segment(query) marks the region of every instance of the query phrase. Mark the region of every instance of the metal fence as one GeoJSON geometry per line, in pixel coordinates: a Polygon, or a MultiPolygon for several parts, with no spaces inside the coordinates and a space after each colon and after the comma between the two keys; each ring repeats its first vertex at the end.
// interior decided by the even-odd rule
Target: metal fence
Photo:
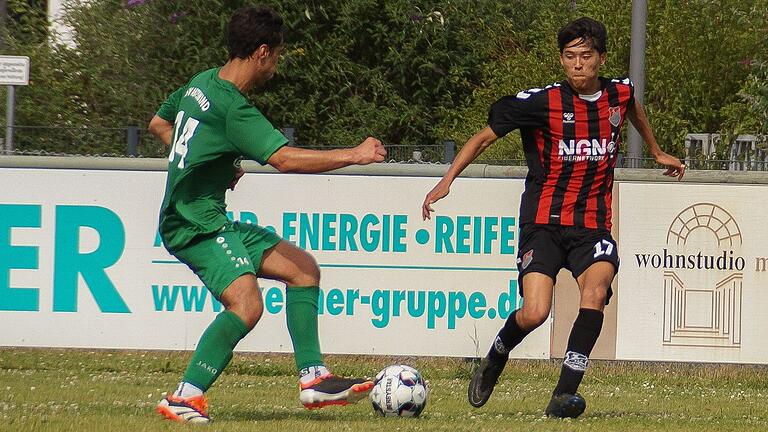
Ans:
{"type": "MultiPolygon", "coordinates": [[[[133,126],[116,128],[48,127],[44,126],[13,126],[14,142],[13,150],[3,153],[19,155],[85,155],[119,157],[164,157],[168,154],[164,145],[147,130],[133,126]],[[116,149],[122,149],[119,153],[116,149]]],[[[422,163],[451,163],[455,154],[455,144],[452,140],[439,144],[415,146],[409,145],[387,145],[389,162],[422,163]]],[[[285,132],[290,141],[288,145],[314,149],[325,149],[344,148],[336,146],[301,146],[292,140],[294,134],[292,129],[286,129],[285,132]]],[[[0,149],[5,147],[0,144],[0,149]]]]}
{"type": "MultiPolygon", "coordinates": [[[[168,154],[165,146],[146,129],[133,126],[109,128],[89,127],[13,126],[13,151],[4,150],[3,154],[28,155],[58,155],[63,156],[80,155],[122,157],[144,157],[151,158],[164,157],[168,154]]],[[[768,155],[766,151],[753,143],[747,145],[737,140],[734,145],[738,151],[731,151],[731,159],[714,159],[714,152],[697,150],[702,147],[695,140],[698,134],[691,134],[686,140],[686,153],[684,160],[689,170],[768,171],[768,155]]],[[[388,155],[387,162],[447,164],[452,162],[456,152],[456,142],[447,140],[441,143],[422,145],[387,145],[388,155]]],[[[620,154],[616,167],[627,168],[661,168],[652,158],[628,158],[620,154]]],[[[525,165],[525,159],[494,159],[481,156],[478,162],[495,165],[520,166],[525,165]]],[[[289,145],[305,148],[320,149],[330,149],[343,147],[303,146],[292,140],[295,134],[293,129],[287,127],[284,131],[289,140],[289,145]]],[[[0,142],[0,149],[5,149],[4,145],[0,142]]],[[[6,125],[0,125],[5,131],[6,125]]]]}
{"type": "Polygon", "coordinates": [[[122,157],[162,157],[167,154],[161,141],[150,134],[148,130],[134,126],[110,128],[92,127],[13,126],[13,150],[9,151],[5,145],[0,145],[6,154],[29,155],[59,155],[63,156],[82,155],[122,157]],[[114,149],[123,149],[119,153],[114,149]]]}

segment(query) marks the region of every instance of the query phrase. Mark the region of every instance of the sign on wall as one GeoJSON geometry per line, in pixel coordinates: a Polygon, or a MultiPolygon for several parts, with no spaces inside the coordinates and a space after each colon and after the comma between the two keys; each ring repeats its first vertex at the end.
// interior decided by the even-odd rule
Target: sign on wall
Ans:
{"type": "Polygon", "coordinates": [[[4,85],[25,86],[29,84],[29,75],[30,61],[29,57],[23,56],[4,56],[0,56],[0,85],[4,85]]]}
{"type": "Polygon", "coordinates": [[[768,233],[765,221],[766,207],[759,197],[765,194],[765,186],[730,185],[637,184],[623,182],[620,186],[619,239],[622,267],[619,277],[620,294],[618,316],[617,359],[768,363],[768,346],[764,342],[764,335],[768,328],[768,233]]]}
{"type": "MultiPolygon", "coordinates": [[[[231,219],[265,226],[313,254],[321,268],[320,325],[324,352],[415,355],[483,356],[508,314],[518,307],[516,257],[519,198],[524,181],[512,179],[457,179],[449,196],[435,206],[438,211],[431,221],[422,221],[420,210],[424,196],[438,180],[433,178],[266,174],[247,174],[228,198],[231,219]]],[[[0,345],[23,346],[192,349],[205,328],[222,308],[193,273],[164,250],[157,235],[157,216],[164,188],[165,172],[5,169],[0,170],[0,183],[25,187],[0,189],[0,317],[4,324],[0,345]]],[[[284,287],[275,281],[260,279],[266,311],[258,326],[237,346],[239,350],[289,352],[291,348],[284,317],[285,300],[284,287]]],[[[513,357],[549,358],[550,330],[544,325],[513,352],[513,357]]]]}

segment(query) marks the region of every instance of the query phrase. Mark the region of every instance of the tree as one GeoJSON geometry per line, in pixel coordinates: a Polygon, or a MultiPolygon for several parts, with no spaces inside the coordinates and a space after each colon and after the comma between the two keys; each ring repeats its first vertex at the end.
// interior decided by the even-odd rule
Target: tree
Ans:
{"type": "MultiPolygon", "coordinates": [[[[555,37],[560,26],[584,14],[603,21],[609,30],[609,55],[605,75],[622,76],[628,74],[631,0],[584,0],[568,3],[558,0],[480,0],[472,2],[461,0],[270,0],[287,21],[287,44],[278,74],[265,91],[248,95],[278,127],[293,126],[301,146],[347,146],[373,134],[389,145],[399,144],[410,149],[451,139],[461,143],[486,124],[488,106],[500,96],[562,80],[555,37]]],[[[197,71],[223,64],[227,56],[224,38],[228,16],[246,0],[94,0],[70,3],[64,21],[73,31],[74,45],[51,44],[35,30],[46,28],[36,19],[15,20],[8,38],[9,53],[31,56],[31,85],[17,90],[17,124],[59,127],[56,132],[18,141],[19,148],[71,153],[124,153],[124,131],[114,129],[114,136],[86,137],[85,132],[101,128],[144,127],[168,93],[182,85],[197,71]]],[[[764,123],[765,61],[768,8],[768,0],[662,0],[649,3],[645,101],[655,133],[664,148],[682,156],[683,136],[690,132],[745,131],[764,123]]],[[[487,160],[507,160],[523,157],[518,137],[513,134],[490,148],[483,156],[487,160]]],[[[146,155],[161,155],[159,146],[141,151],[146,155]]],[[[15,9],[35,1],[10,0],[15,9]]]]}
{"type": "MultiPolygon", "coordinates": [[[[284,63],[266,92],[251,94],[253,101],[279,126],[294,126],[301,145],[350,145],[368,135],[380,136],[387,143],[414,146],[441,141],[438,126],[453,107],[463,104],[479,81],[481,64],[485,60],[483,35],[495,20],[501,20],[503,8],[493,1],[422,1],[417,8],[408,0],[330,0],[313,2],[286,0],[272,5],[285,17],[288,28],[284,63]]],[[[249,2],[228,0],[144,1],[93,0],[86,3],[75,3],[68,9],[65,21],[73,30],[74,46],[56,45],[49,52],[35,51],[36,83],[19,95],[18,123],[95,127],[117,127],[146,124],[166,95],[201,70],[223,64],[227,56],[224,37],[228,18],[236,8],[249,2]]],[[[78,151],[122,153],[121,144],[96,143],[78,144],[78,151]]]]}
{"type": "MultiPolygon", "coordinates": [[[[722,109],[739,99],[738,91],[748,80],[749,70],[742,63],[761,51],[760,42],[766,40],[765,34],[768,4],[765,0],[668,0],[649,3],[646,63],[646,84],[645,105],[657,139],[665,149],[682,157],[685,134],[695,132],[718,132],[725,119],[722,109]]],[[[568,21],[586,15],[602,21],[608,29],[608,60],[603,73],[607,76],[627,76],[629,67],[631,1],[581,0],[574,9],[562,7],[562,2],[555,0],[538,1],[529,28],[516,32],[507,25],[498,28],[497,44],[483,70],[483,81],[466,108],[455,111],[452,123],[447,124],[445,133],[463,142],[475,131],[486,124],[487,107],[500,96],[562,80],[555,38],[558,29],[568,21]]],[[[518,133],[491,147],[484,155],[486,160],[502,160],[522,157],[518,133]]],[[[753,81],[757,83],[761,80],[756,76],[753,81]]]]}

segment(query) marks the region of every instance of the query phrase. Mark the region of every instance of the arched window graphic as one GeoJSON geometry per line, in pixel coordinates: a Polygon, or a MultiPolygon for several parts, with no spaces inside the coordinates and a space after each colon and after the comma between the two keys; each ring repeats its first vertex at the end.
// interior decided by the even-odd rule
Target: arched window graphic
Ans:
{"type": "MultiPolygon", "coordinates": [[[[673,346],[695,346],[739,348],[741,343],[741,313],[743,273],[736,271],[724,271],[701,269],[687,269],[683,265],[682,270],[678,268],[664,271],[664,329],[663,344],[673,346]],[[686,282],[686,273],[690,276],[692,272],[712,272],[712,276],[702,279],[717,281],[701,285],[702,278],[696,278],[699,283],[686,282]]],[[[705,229],[711,231],[714,236],[705,236],[717,242],[717,248],[721,250],[732,250],[742,245],[742,234],[734,217],[720,206],[710,203],[698,203],[683,210],[675,218],[669,228],[667,236],[667,244],[672,248],[685,245],[684,249],[690,249],[691,245],[685,244],[694,230],[705,229]]],[[[675,255],[676,259],[682,255],[675,255]]]]}
{"type": "Polygon", "coordinates": [[[716,204],[708,203],[698,203],[687,208],[680,212],[675,218],[669,228],[667,238],[667,244],[675,244],[680,245],[685,244],[691,232],[697,229],[707,229],[713,232],[718,242],[718,247],[729,247],[742,244],[742,237],[740,229],[734,218],[724,209],[716,204]]]}

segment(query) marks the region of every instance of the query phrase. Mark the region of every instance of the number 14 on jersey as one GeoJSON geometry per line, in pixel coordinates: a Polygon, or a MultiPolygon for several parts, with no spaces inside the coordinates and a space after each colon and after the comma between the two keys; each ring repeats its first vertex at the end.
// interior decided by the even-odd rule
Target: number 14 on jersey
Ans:
{"type": "Polygon", "coordinates": [[[179,111],[176,117],[174,125],[174,134],[172,142],[172,148],[168,158],[169,162],[174,162],[176,154],[181,156],[177,166],[180,169],[184,169],[186,156],[188,152],[188,145],[195,132],[195,131],[199,124],[199,121],[191,117],[184,122],[185,111],[179,111]]]}

